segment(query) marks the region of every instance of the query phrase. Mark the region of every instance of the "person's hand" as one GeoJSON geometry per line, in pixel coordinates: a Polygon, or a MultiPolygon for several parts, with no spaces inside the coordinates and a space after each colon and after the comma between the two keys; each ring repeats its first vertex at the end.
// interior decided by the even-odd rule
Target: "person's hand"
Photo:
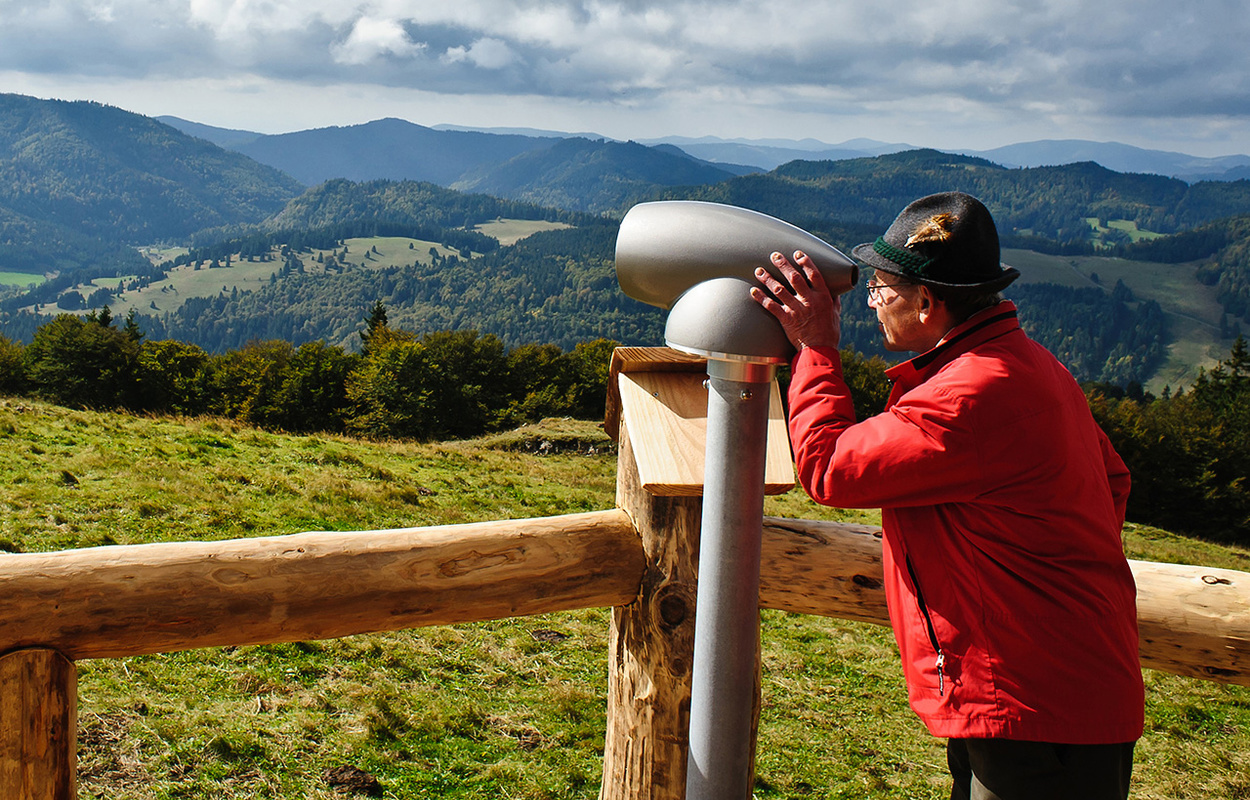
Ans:
{"type": "Polygon", "coordinates": [[[788,287],[762,267],[755,269],[755,276],[762,287],[752,287],[751,296],[780,322],[789,340],[796,348],[826,346],[836,349],[840,347],[840,323],[841,305],[840,298],[833,296],[816,266],[807,254],[796,250],[793,265],[782,253],[774,252],[771,257],[772,262],[788,283],[788,287]]]}

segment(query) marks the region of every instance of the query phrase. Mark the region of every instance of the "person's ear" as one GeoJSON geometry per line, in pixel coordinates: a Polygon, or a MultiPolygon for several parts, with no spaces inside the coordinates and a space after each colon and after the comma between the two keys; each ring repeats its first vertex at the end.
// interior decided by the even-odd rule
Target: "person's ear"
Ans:
{"type": "Polygon", "coordinates": [[[919,318],[922,323],[927,322],[934,312],[936,300],[928,286],[920,285],[918,295],[918,308],[919,318]]]}

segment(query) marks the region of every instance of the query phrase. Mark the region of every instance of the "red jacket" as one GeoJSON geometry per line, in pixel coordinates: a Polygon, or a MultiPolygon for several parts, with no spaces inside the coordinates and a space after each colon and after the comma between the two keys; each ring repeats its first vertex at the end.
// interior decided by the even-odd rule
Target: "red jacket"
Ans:
{"type": "Polygon", "coordinates": [[[1142,733],[1144,696],[1139,660],[1134,582],[1119,539],[1130,482],[1126,467],[1091,416],[1083,393],[1062,364],[1020,330],[1014,305],[1007,301],[958,326],[934,349],[887,371],[894,387],[885,412],[857,424],[838,353],[830,348],[805,348],[796,355],[789,392],[790,432],[801,483],[816,501],[836,507],[882,508],[887,601],[913,708],[935,736],[1010,739],[1089,744],[1135,741],[1142,733]]]}

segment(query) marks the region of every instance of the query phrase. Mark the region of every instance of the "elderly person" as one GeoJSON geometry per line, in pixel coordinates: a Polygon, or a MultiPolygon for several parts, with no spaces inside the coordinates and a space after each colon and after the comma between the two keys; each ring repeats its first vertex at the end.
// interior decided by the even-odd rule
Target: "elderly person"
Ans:
{"type": "Polygon", "coordinates": [[[839,356],[840,306],[805,253],[771,257],[788,286],[760,269],[751,295],[780,322],[796,349],[789,392],[789,430],[801,483],[816,501],[832,506],[882,508],[886,591],[891,622],[902,660],[911,706],[933,735],[946,738],[953,798],[1121,800],[1127,796],[1134,744],[1143,731],[1143,685],[1139,662],[1134,583],[1120,539],[1130,481],[1127,469],[1091,416],[1084,394],[1062,364],[1020,329],[1015,305],[997,294],[1020,274],[1001,264],[997,232],[989,211],[972,196],[950,191],[908,204],[881,238],[855,248],[852,254],[874,272],[867,289],[887,349],[919,354],[886,372],[893,385],[885,413],[857,422],[839,356]]]}

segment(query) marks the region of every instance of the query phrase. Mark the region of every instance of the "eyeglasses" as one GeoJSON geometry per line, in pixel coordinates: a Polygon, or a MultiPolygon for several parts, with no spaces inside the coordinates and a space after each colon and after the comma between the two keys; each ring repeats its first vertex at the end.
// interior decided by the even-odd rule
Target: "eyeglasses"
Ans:
{"type": "Polygon", "coordinates": [[[880,289],[887,287],[894,288],[897,293],[899,287],[912,285],[906,282],[892,283],[884,283],[869,281],[865,283],[869,299],[875,302],[880,302],[880,289]]]}

